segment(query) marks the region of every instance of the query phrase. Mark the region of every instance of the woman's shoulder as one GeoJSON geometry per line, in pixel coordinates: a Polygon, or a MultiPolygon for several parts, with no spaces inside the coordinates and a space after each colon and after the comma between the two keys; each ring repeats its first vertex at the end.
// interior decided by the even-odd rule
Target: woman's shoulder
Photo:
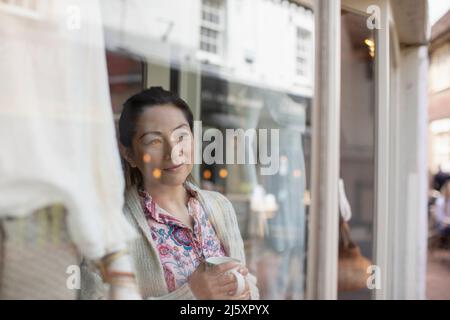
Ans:
{"type": "Polygon", "coordinates": [[[217,219],[222,220],[225,224],[229,226],[237,224],[237,219],[235,210],[230,200],[224,195],[217,191],[205,190],[201,189],[199,192],[201,196],[199,199],[205,203],[207,208],[209,208],[210,214],[217,219]]]}
{"type": "Polygon", "coordinates": [[[231,203],[228,198],[221,193],[216,191],[201,189],[199,189],[199,193],[200,191],[204,196],[205,197],[214,201],[216,201],[229,204],[230,203],[231,203]]]}
{"type": "Polygon", "coordinates": [[[210,190],[202,189],[198,187],[196,187],[194,191],[196,191],[200,196],[199,198],[206,202],[208,202],[208,204],[212,204],[216,206],[220,206],[222,208],[230,210],[234,210],[231,202],[226,196],[219,192],[210,190]]]}
{"type": "Polygon", "coordinates": [[[138,193],[137,188],[136,186],[130,186],[125,190],[124,195],[124,202],[123,211],[126,216],[132,216],[133,212],[138,213],[133,211],[138,211],[138,212],[142,211],[138,193]]]}

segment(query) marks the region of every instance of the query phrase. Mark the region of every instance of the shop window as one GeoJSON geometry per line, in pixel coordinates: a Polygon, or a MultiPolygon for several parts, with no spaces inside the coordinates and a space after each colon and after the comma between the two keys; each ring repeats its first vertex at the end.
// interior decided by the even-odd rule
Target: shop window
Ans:
{"type": "MultiPolygon", "coordinates": [[[[312,74],[296,87],[292,86],[296,79],[293,60],[294,50],[300,41],[298,57],[305,57],[300,66],[306,70],[313,70],[312,61],[309,56],[313,47],[311,14],[294,5],[273,1],[240,1],[239,6],[240,13],[231,28],[225,16],[226,1],[214,0],[203,0],[201,6],[197,21],[188,21],[198,25],[198,29],[181,28],[171,42],[162,43],[151,36],[143,37],[139,44],[144,43],[148,60],[148,83],[178,92],[194,112],[195,120],[201,121],[201,139],[202,156],[212,141],[204,138],[211,128],[224,137],[222,149],[213,151],[210,156],[217,157],[222,153],[222,162],[206,162],[203,155],[201,164],[194,165],[193,174],[202,189],[218,191],[228,198],[235,209],[239,226],[244,242],[247,266],[257,278],[261,299],[305,299],[307,221],[310,199],[311,115],[313,97],[312,86],[312,74]],[[297,39],[293,28],[291,37],[287,40],[282,32],[291,15],[299,15],[298,24],[301,28],[297,39]],[[249,26],[249,21],[258,21],[251,33],[257,46],[241,46],[246,39],[240,30],[249,26]],[[255,71],[249,75],[246,63],[242,63],[242,56],[250,58],[255,71]],[[239,141],[243,142],[245,163],[238,163],[237,153],[242,146],[239,141]],[[232,57],[224,54],[224,48],[234,47],[238,52],[232,57]],[[242,140],[237,136],[226,135],[229,130],[239,134],[239,129],[245,136],[242,140]],[[271,23],[261,23],[271,13],[276,13],[271,23]],[[289,49],[289,56],[277,49],[284,46],[289,49]],[[284,77],[279,78],[269,77],[275,71],[284,77]],[[263,175],[263,170],[273,167],[274,171],[263,175]],[[225,159],[231,154],[236,155],[230,162],[225,159]],[[192,54],[192,47],[201,49],[192,54]],[[165,56],[160,53],[178,53],[165,56]],[[308,19],[309,23],[301,24],[308,19]]],[[[108,68],[112,101],[115,115],[119,116],[122,103],[132,94],[139,91],[144,81],[140,76],[145,69],[140,60],[125,52],[108,52],[108,68]]],[[[160,10],[160,19],[178,21],[173,10],[160,10]]],[[[120,36],[131,48],[134,43],[135,34],[124,32],[120,36]]],[[[153,5],[149,2],[146,8],[151,11],[153,5]]]]}

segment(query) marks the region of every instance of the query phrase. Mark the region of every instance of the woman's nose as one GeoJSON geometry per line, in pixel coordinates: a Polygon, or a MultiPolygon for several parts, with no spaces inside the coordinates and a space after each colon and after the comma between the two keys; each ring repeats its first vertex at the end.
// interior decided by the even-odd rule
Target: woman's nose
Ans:
{"type": "Polygon", "coordinates": [[[164,156],[165,160],[171,160],[174,151],[178,153],[174,156],[181,156],[183,153],[183,149],[182,151],[181,145],[179,145],[175,142],[169,142],[165,145],[167,145],[167,147],[165,151],[165,155],[164,156]]]}

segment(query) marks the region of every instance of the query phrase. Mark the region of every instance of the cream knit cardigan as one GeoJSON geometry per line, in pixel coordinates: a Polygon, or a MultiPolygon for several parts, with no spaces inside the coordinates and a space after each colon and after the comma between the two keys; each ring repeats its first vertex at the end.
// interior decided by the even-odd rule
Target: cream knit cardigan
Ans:
{"type": "MultiPolygon", "coordinates": [[[[187,283],[169,294],[166,283],[161,262],[140,202],[141,201],[135,185],[126,191],[124,213],[129,222],[138,232],[141,236],[131,242],[129,247],[136,271],[136,279],[142,295],[144,299],[196,299],[187,283]]],[[[207,214],[228,256],[238,259],[245,265],[245,256],[243,242],[239,229],[234,209],[230,201],[218,192],[202,190],[193,184],[189,184],[190,188],[197,192],[199,201],[207,214]]],[[[89,267],[87,263],[82,263],[81,299],[106,299],[107,288],[96,271],[89,267]]],[[[251,293],[251,300],[259,299],[259,292],[256,286],[256,277],[249,273],[247,277],[251,293]]]]}

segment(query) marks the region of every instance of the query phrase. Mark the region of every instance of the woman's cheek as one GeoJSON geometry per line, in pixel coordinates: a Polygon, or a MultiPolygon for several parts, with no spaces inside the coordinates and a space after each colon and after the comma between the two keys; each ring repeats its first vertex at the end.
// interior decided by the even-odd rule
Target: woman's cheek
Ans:
{"type": "Polygon", "coordinates": [[[155,167],[159,167],[162,161],[162,157],[161,152],[158,148],[148,146],[143,148],[142,148],[141,152],[142,156],[141,156],[144,163],[151,166],[155,167]]]}
{"type": "Polygon", "coordinates": [[[141,154],[140,155],[140,169],[144,175],[148,177],[154,170],[155,168],[159,168],[159,163],[158,159],[154,153],[147,151],[142,150],[141,154]]]}
{"type": "Polygon", "coordinates": [[[193,164],[194,158],[193,146],[191,142],[189,141],[190,142],[186,142],[183,146],[183,155],[187,164],[193,164]]]}
{"type": "Polygon", "coordinates": [[[187,169],[188,174],[190,174],[192,172],[193,168],[193,164],[188,164],[187,169]]]}

